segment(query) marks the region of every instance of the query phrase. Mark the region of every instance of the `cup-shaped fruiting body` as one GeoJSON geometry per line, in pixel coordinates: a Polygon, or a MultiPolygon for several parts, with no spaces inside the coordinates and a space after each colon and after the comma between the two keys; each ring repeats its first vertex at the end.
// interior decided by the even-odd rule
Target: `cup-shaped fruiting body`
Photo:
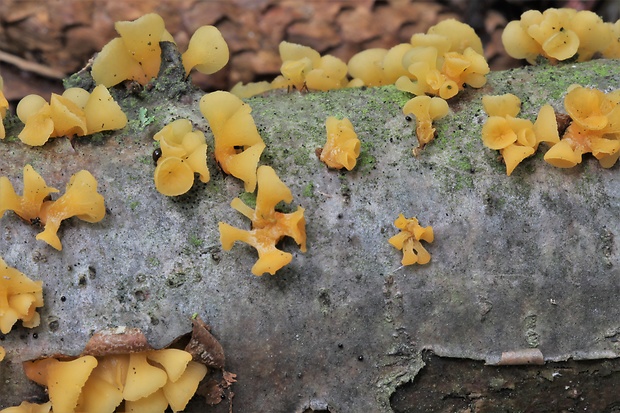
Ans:
{"type": "Polygon", "coordinates": [[[154,13],[145,15],[134,21],[120,21],[115,23],[115,28],[121,37],[112,40],[98,53],[93,62],[91,74],[96,83],[111,87],[125,80],[134,80],[144,85],[157,76],[161,61],[161,50],[159,43],[166,34],[164,23],[162,17],[154,13]]]}
{"type": "Polygon", "coordinates": [[[327,141],[321,151],[320,160],[331,168],[352,170],[355,166],[360,152],[360,142],[350,121],[346,118],[339,120],[334,117],[328,117],[326,122],[327,136],[327,141]]]}
{"type": "Polygon", "coordinates": [[[434,234],[432,226],[425,227],[419,226],[419,221],[415,218],[406,219],[403,214],[399,214],[399,217],[395,220],[394,225],[402,232],[390,238],[388,242],[396,248],[403,251],[403,257],[401,261],[402,265],[425,264],[429,262],[431,257],[427,250],[423,247],[420,241],[425,241],[430,243],[434,241],[434,234]]]}
{"type": "Polygon", "coordinates": [[[306,252],[306,241],[304,208],[299,207],[294,213],[283,213],[275,210],[275,205],[281,201],[288,203],[292,202],[292,194],[289,188],[281,181],[272,168],[264,165],[257,169],[258,186],[255,209],[250,208],[237,197],[231,202],[231,206],[252,221],[252,229],[248,231],[239,229],[223,222],[219,222],[220,240],[225,250],[230,250],[236,241],[244,242],[252,246],[257,250],[259,258],[252,268],[252,274],[259,276],[267,272],[273,274],[292,260],[292,254],[276,249],[276,244],[283,238],[287,236],[293,238],[302,252],[306,252]]]}
{"type": "Polygon", "coordinates": [[[38,326],[40,322],[40,316],[35,310],[44,305],[42,290],[42,282],[32,280],[16,269],[8,266],[2,258],[0,258],[0,331],[3,335],[9,333],[13,326],[18,320],[22,320],[23,326],[30,328],[38,326]]]}
{"type": "Polygon", "coordinates": [[[420,96],[416,96],[407,102],[403,108],[403,114],[407,115],[414,114],[416,121],[416,134],[418,141],[418,148],[414,149],[414,154],[435,138],[435,131],[432,122],[446,116],[449,112],[449,107],[447,103],[444,99],[438,97],[420,96]]]}
{"type": "Polygon", "coordinates": [[[176,196],[186,193],[192,186],[194,182],[194,173],[198,173],[201,181],[205,183],[210,180],[210,175],[206,161],[207,144],[204,134],[200,131],[193,130],[191,122],[185,119],[178,119],[165,126],[161,131],[154,135],[154,140],[159,141],[162,152],[162,156],[158,159],[154,174],[155,188],[161,193],[168,196],[176,196]]]}
{"type": "Polygon", "coordinates": [[[499,116],[503,117],[507,115],[514,117],[518,115],[521,109],[521,102],[519,98],[513,94],[508,93],[503,95],[483,95],[482,100],[483,107],[486,113],[490,116],[499,116]]]}
{"type": "Polygon", "coordinates": [[[49,198],[50,194],[59,192],[56,188],[47,186],[44,180],[34,169],[31,165],[26,165],[23,170],[23,193],[21,197],[17,195],[11,183],[7,177],[0,177],[0,217],[8,210],[12,210],[16,214],[29,223],[39,223],[41,211],[44,202],[49,198]]]}
{"type": "Polygon", "coordinates": [[[42,240],[58,250],[62,250],[62,245],[57,235],[58,229],[62,221],[74,216],[86,222],[95,223],[101,221],[105,215],[105,208],[103,196],[97,192],[97,181],[88,171],[82,170],[72,176],[67,186],[64,194],[55,201],[45,201],[42,207],[40,217],[41,223],[45,223],[45,230],[36,236],[36,240],[42,240]]]}
{"type": "Polygon", "coordinates": [[[485,146],[491,149],[497,150],[502,149],[516,142],[517,138],[516,132],[511,128],[505,116],[490,116],[485,122],[482,128],[482,141],[485,146]]]}
{"type": "Polygon", "coordinates": [[[225,173],[232,175],[244,181],[246,192],[254,192],[256,185],[256,168],[265,145],[257,130],[251,114],[251,107],[233,94],[221,90],[204,95],[200,102],[200,110],[209,123],[214,136],[214,151],[215,157],[225,173]]]}
{"type": "Polygon", "coordinates": [[[611,98],[603,92],[599,90],[575,85],[569,89],[564,101],[564,105],[567,112],[573,121],[586,129],[594,131],[601,131],[604,133],[615,133],[620,132],[620,106],[615,98],[611,98]]]}
{"type": "Polygon", "coordinates": [[[535,64],[537,56],[542,56],[553,61],[562,61],[577,56],[578,61],[588,60],[597,53],[606,53],[617,38],[614,33],[613,26],[603,22],[601,18],[592,12],[584,10],[580,11],[567,8],[556,9],[551,8],[542,12],[532,10],[522,13],[520,21],[512,21],[508,23],[502,35],[502,41],[507,53],[511,56],[518,59],[526,59],[530,64],[535,64]]]}
{"type": "Polygon", "coordinates": [[[383,62],[388,53],[388,49],[378,48],[370,48],[357,53],[348,61],[348,70],[350,75],[354,80],[359,79],[367,86],[381,86],[390,84],[384,70],[384,66],[383,62]]]}
{"type": "Polygon", "coordinates": [[[207,372],[207,366],[191,360],[193,355],[185,351],[174,349],[138,351],[127,354],[107,354],[99,356],[86,355],[69,361],[61,361],[51,358],[24,363],[24,370],[28,378],[48,388],[50,399],[49,407],[56,412],[113,412],[125,400],[125,411],[164,412],[169,405],[174,412],[184,410],[207,372]]]}
{"type": "Polygon", "coordinates": [[[221,33],[215,26],[205,25],[196,30],[190,39],[187,50],[182,55],[182,63],[188,76],[193,68],[202,73],[207,74],[215,73],[225,66],[229,59],[229,51],[228,46],[221,33]]]}
{"type": "Polygon", "coordinates": [[[483,53],[483,49],[481,40],[472,27],[455,19],[446,19],[429,28],[427,33],[431,35],[441,35],[448,39],[450,46],[450,51],[462,53],[468,48],[472,48],[477,54],[482,55],[483,53]]]}
{"type": "Polygon", "coordinates": [[[22,142],[32,146],[40,146],[46,143],[50,137],[69,136],[82,136],[106,130],[121,129],[127,124],[127,117],[104,85],[96,86],[92,93],[80,88],[70,88],[62,95],[52,94],[48,104],[43,97],[36,95],[29,95],[20,100],[16,110],[19,118],[25,125],[23,129],[18,136],[22,142]]]}
{"type": "Polygon", "coordinates": [[[84,113],[86,118],[87,128],[87,133],[92,134],[100,131],[122,129],[127,123],[128,119],[117,102],[113,99],[108,90],[104,85],[97,85],[93,90],[85,104],[84,109],[84,113]]]}
{"type": "Polygon", "coordinates": [[[310,90],[319,90],[324,91],[336,89],[339,89],[347,85],[347,72],[348,68],[346,63],[340,59],[331,55],[326,55],[321,57],[319,63],[315,66],[306,74],[305,79],[306,87],[310,90]]]}

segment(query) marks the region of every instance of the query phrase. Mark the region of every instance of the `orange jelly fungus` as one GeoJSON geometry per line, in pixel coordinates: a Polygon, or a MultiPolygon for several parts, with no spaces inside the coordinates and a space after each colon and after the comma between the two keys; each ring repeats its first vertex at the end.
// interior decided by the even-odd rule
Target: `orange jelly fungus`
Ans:
{"type": "Polygon", "coordinates": [[[609,168],[615,164],[620,154],[620,91],[605,94],[600,90],[582,87],[578,85],[570,87],[564,101],[565,108],[572,121],[566,130],[560,142],[549,149],[544,158],[549,163],[557,167],[564,168],[572,167],[581,162],[583,153],[592,153],[599,161],[602,167],[609,168]]]}
{"type": "Polygon", "coordinates": [[[346,118],[339,120],[334,117],[328,117],[326,122],[327,134],[327,141],[320,154],[320,160],[330,167],[338,169],[346,168],[347,170],[351,170],[355,167],[357,159],[360,153],[360,142],[350,121],[346,118]]]}
{"type": "Polygon", "coordinates": [[[215,26],[202,26],[196,30],[190,39],[187,50],[182,55],[182,63],[188,76],[194,67],[199,73],[210,74],[217,72],[226,65],[229,59],[229,51],[228,46],[221,33],[215,26]]]}
{"type": "Polygon", "coordinates": [[[20,319],[24,327],[32,328],[38,326],[40,322],[40,316],[35,309],[44,305],[41,281],[33,281],[16,269],[8,266],[2,258],[0,258],[0,333],[5,334],[10,332],[14,324],[20,319]]]}
{"type": "Polygon", "coordinates": [[[265,145],[259,134],[251,114],[251,107],[236,96],[228,92],[222,91],[217,91],[204,95],[200,102],[200,110],[209,123],[214,136],[214,156],[224,172],[244,181],[246,192],[254,192],[256,185],[256,168],[265,145]]]}
{"type": "Polygon", "coordinates": [[[105,86],[101,85],[95,87],[92,93],[80,88],[70,88],[61,95],[52,93],[49,104],[43,97],[36,95],[29,95],[21,99],[17,107],[17,115],[25,125],[23,129],[18,136],[21,141],[32,146],[40,146],[46,143],[50,137],[69,136],[82,136],[106,130],[122,129],[127,123],[127,118],[118,104],[113,98],[105,86]]]}
{"type": "Polygon", "coordinates": [[[255,210],[245,204],[238,198],[233,199],[231,206],[252,221],[252,229],[248,231],[239,229],[223,222],[219,222],[220,239],[224,250],[230,250],[236,241],[244,242],[252,246],[257,250],[259,258],[252,268],[252,274],[259,276],[267,272],[273,275],[274,273],[292,261],[292,254],[277,249],[276,244],[286,236],[293,238],[302,252],[306,252],[306,241],[304,208],[299,207],[294,213],[282,213],[275,210],[276,204],[282,201],[289,203],[293,200],[291,191],[279,178],[270,166],[260,166],[257,171],[258,186],[255,210]]]}
{"type": "MultiPolygon", "coordinates": [[[[47,386],[50,399],[50,403],[43,405],[55,412],[113,412],[124,401],[125,411],[134,412],[163,413],[169,406],[174,413],[184,410],[207,372],[207,367],[200,363],[193,361],[190,353],[177,349],[164,349],[135,352],[128,354],[114,354],[96,357],[89,355],[66,361],[49,358],[24,363],[24,370],[27,377],[40,385],[47,386]]],[[[40,410],[47,413],[51,410],[40,410]]]]}
{"type": "Polygon", "coordinates": [[[406,219],[402,213],[398,217],[393,224],[402,232],[390,238],[388,242],[396,248],[403,251],[402,265],[425,264],[429,262],[431,257],[427,250],[423,247],[420,241],[425,241],[430,243],[434,241],[434,234],[432,226],[424,227],[420,226],[418,220],[415,218],[406,219]]]}
{"type": "Polygon", "coordinates": [[[176,196],[186,193],[192,186],[194,182],[194,173],[198,173],[202,182],[207,183],[210,179],[210,175],[206,161],[207,144],[204,134],[200,131],[193,130],[191,122],[185,119],[179,119],[167,125],[152,138],[159,142],[163,155],[158,159],[154,174],[154,180],[157,190],[161,193],[168,196],[176,196]]]}
{"type": "Polygon", "coordinates": [[[75,216],[84,221],[93,223],[101,221],[105,214],[104,197],[97,192],[97,181],[88,171],[84,170],[78,172],[71,177],[64,194],[55,201],[49,199],[50,194],[59,190],[49,187],[42,178],[30,165],[25,165],[23,173],[24,185],[23,196],[18,196],[8,178],[0,176],[0,217],[6,210],[11,210],[30,224],[44,225],[44,231],[37,235],[36,239],[44,241],[58,250],[62,250],[62,245],[57,235],[57,231],[62,220],[75,216]]]}

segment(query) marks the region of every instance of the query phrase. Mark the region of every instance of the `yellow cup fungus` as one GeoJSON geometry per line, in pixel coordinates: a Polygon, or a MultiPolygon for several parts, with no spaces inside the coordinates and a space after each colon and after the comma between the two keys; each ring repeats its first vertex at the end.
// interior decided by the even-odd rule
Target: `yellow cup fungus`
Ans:
{"type": "Polygon", "coordinates": [[[25,125],[23,129],[18,136],[22,142],[32,146],[40,146],[46,143],[50,137],[69,136],[82,136],[106,130],[122,129],[127,123],[127,117],[104,85],[99,85],[90,93],[84,89],[76,88],[69,89],[61,95],[53,93],[48,104],[43,97],[36,95],[28,95],[21,99],[17,107],[17,115],[25,125]]]}
{"type": "Polygon", "coordinates": [[[20,319],[24,327],[32,328],[38,326],[40,322],[40,317],[35,308],[44,306],[41,281],[33,281],[16,269],[8,266],[2,258],[0,258],[0,331],[3,335],[9,333],[15,323],[20,319]]]}
{"type": "MultiPolygon", "coordinates": [[[[47,387],[50,401],[44,405],[56,412],[114,413],[124,400],[124,411],[131,412],[154,413],[163,412],[169,407],[175,412],[182,411],[195,393],[200,382],[207,373],[207,367],[203,364],[192,360],[192,355],[186,351],[175,349],[137,351],[129,354],[113,354],[98,356],[87,355],[66,361],[50,358],[24,363],[24,370],[28,378],[39,384],[47,387]]],[[[40,410],[47,412],[51,410],[40,410]]]]}
{"type": "Polygon", "coordinates": [[[272,275],[292,261],[292,254],[277,249],[276,244],[286,236],[293,238],[302,252],[306,252],[306,241],[304,208],[299,207],[294,213],[283,213],[275,210],[275,205],[281,201],[288,203],[292,202],[292,194],[290,190],[279,178],[271,167],[262,165],[258,168],[257,173],[258,186],[255,210],[245,204],[238,198],[233,199],[231,206],[252,221],[252,229],[248,231],[239,229],[223,222],[219,222],[220,239],[224,250],[230,250],[236,241],[244,242],[252,246],[257,250],[259,258],[252,268],[252,274],[259,276],[267,272],[272,275]]]}
{"type": "Polygon", "coordinates": [[[256,185],[256,168],[265,145],[257,130],[251,114],[251,107],[236,96],[228,92],[222,91],[217,91],[204,95],[200,102],[200,110],[209,123],[214,136],[214,156],[224,172],[244,181],[246,192],[254,192],[256,185]]]}
{"type": "Polygon", "coordinates": [[[521,109],[521,100],[513,94],[505,94],[496,96],[484,95],[482,99],[483,108],[489,116],[482,127],[482,140],[484,145],[490,149],[499,150],[506,165],[506,172],[509,177],[518,164],[528,157],[534,154],[540,142],[557,143],[559,139],[557,124],[554,109],[549,105],[543,106],[539,112],[535,124],[526,119],[516,118],[521,109]]]}
{"type": "Polygon", "coordinates": [[[564,101],[565,108],[572,121],[564,133],[560,142],[552,147],[545,155],[544,160],[555,166],[563,168],[569,168],[581,162],[583,153],[592,153],[599,161],[602,167],[608,168],[614,165],[620,155],[620,92],[605,93],[597,89],[585,88],[578,85],[570,87],[564,101]]]}
{"type": "Polygon", "coordinates": [[[618,49],[614,49],[613,45],[617,39],[613,24],[604,23],[600,17],[593,12],[585,10],[579,11],[568,8],[550,8],[541,13],[535,10],[529,10],[522,14],[520,20],[509,22],[502,34],[502,41],[507,53],[511,56],[518,59],[525,59],[531,64],[535,64],[538,56],[542,56],[554,62],[566,60],[576,56],[578,61],[585,61],[590,59],[596,54],[601,52],[604,57],[611,58],[620,57],[618,49]]]}
{"type": "Polygon", "coordinates": [[[215,26],[202,26],[196,30],[190,39],[187,50],[182,55],[182,60],[187,76],[193,68],[202,73],[207,74],[215,73],[225,66],[229,59],[229,51],[228,46],[221,33],[215,26]]]}
{"type": "Polygon", "coordinates": [[[339,120],[335,117],[328,117],[326,122],[327,136],[327,141],[320,153],[320,160],[330,167],[338,169],[346,168],[347,170],[351,170],[355,167],[357,159],[360,153],[360,142],[350,121],[346,118],[339,120]]]}
{"type": "Polygon", "coordinates": [[[210,180],[210,175],[206,161],[207,144],[204,134],[200,131],[193,130],[191,122],[185,119],[179,119],[167,125],[154,136],[154,140],[159,141],[162,152],[162,156],[158,159],[154,174],[154,180],[157,190],[161,193],[168,196],[176,196],[186,193],[192,186],[194,182],[194,173],[198,173],[200,181],[205,183],[210,180]]]}
{"type": "Polygon", "coordinates": [[[440,97],[420,96],[416,96],[408,101],[403,108],[403,113],[406,115],[413,114],[416,120],[416,134],[418,141],[418,147],[413,150],[414,155],[417,155],[420,150],[427,144],[433,140],[435,136],[435,129],[431,123],[435,120],[444,117],[449,113],[449,107],[446,101],[440,97]]]}
{"type": "Polygon", "coordinates": [[[104,198],[97,192],[97,181],[88,171],[84,170],[78,172],[71,177],[64,194],[54,201],[49,199],[50,194],[58,192],[56,188],[48,187],[42,177],[29,165],[25,165],[23,174],[24,187],[22,196],[18,196],[8,178],[0,176],[0,217],[6,210],[11,210],[31,225],[44,225],[44,231],[37,235],[36,239],[44,241],[59,251],[63,248],[57,235],[57,231],[62,220],[75,216],[84,221],[93,223],[102,220],[105,214],[104,198]]]}
{"type": "Polygon", "coordinates": [[[420,241],[425,241],[430,243],[434,241],[434,234],[432,226],[424,227],[420,226],[418,220],[414,217],[406,219],[403,214],[399,214],[399,217],[394,221],[394,225],[402,232],[390,238],[388,242],[397,249],[403,251],[403,257],[401,261],[402,265],[425,264],[429,262],[431,257],[427,250],[424,248],[420,241]]]}

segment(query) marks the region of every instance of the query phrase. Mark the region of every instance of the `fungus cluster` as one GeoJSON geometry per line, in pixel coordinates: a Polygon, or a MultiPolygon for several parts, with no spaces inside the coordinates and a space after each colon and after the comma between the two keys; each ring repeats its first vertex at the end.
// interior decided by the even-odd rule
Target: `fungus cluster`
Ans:
{"type": "Polygon", "coordinates": [[[427,250],[423,247],[420,241],[433,242],[434,238],[433,228],[430,226],[426,227],[422,227],[417,219],[413,217],[409,219],[405,218],[403,214],[399,214],[399,217],[394,221],[394,225],[402,232],[390,238],[388,242],[397,249],[403,251],[402,265],[425,264],[429,262],[431,257],[427,250]]]}
{"type": "MultiPolygon", "coordinates": [[[[36,309],[44,305],[42,290],[42,282],[32,280],[16,269],[8,266],[2,258],[0,258],[0,333],[5,334],[10,332],[14,324],[21,319],[23,327],[32,328],[37,327],[40,322],[40,317],[36,309]]],[[[2,348],[0,360],[4,357],[4,350],[2,348]]]]}
{"type": "Polygon", "coordinates": [[[265,145],[257,130],[251,114],[251,107],[236,96],[228,92],[222,91],[217,91],[204,95],[200,102],[200,110],[209,123],[214,136],[214,156],[224,172],[244,181],[246,192],[254,192],[256,185],[256,173],[257,165],[265,145]]]}
{"type": "Polygon", "coordinates": [[[418,141],[418,147],[413,149],[413,154],[417,156],[424,146],[433,140],[435,136],[435,129],[432,123],[435,120],[445,117],[449,112],[449,107],[447,103],[443,98],[426,96],[416,96],[408,101],[403,108],[403,114],[408,115],[413,114],[416,120],[416,134],[418,141]]]}
{"type": "Polygon", "coordinates": [[[599,90],[573,85],[565,97],[564,104],[566,110],[572,121],[564,133],[560,141],[550,148],[544,157],[545,161],[557,167],[564,168],[572,167],[581,162],[583,153],[591,153],[598,159],[601,166],[605,168],[611,168],[616,162],[620,154],[620,89],[606,94],[599,90]]]}
{"type": "Polygon", "coordinates": [[[412,93],[417,96],[427,94],[437,96],[446,99],[453,97],[467,84],[472,87],[480,89],[486,82],[486,75],[490,70],[488,65],[483,55],[481,40],[470,26],[452,19],[441,22],[430,28],[426,34],[414,34],[411,39],[410,45],[399,50],[395,57],[400,59],[402,67],[407,71],[396,79],[395,84],[398,89],[412,93]]]}
{"type": "Polygon", "coordinates": [[[3,92],[3,80],[1,76],[0,77],[0,139],[4,139],[5,137],[5,129],[3,121],[6,115],[9,105],[7,100],[3,92]]]}
{"type": "Polygon", "coordinates": [[[549,105],[545,105],[540,109],[535,124],[529,120],[516,117],[521,109],[521,100],[512,93],[498,96],[484,95],[482,101],[485,112],[489,115],[482,128],[482,140],[484,145],[490,149],[499,150],[506,165],[506,172],[509,177],[516,166],[526,158],[534,154],[541,142],[546,142],[552,145],[559,141],[558,129],[554,109],[549,105]]]}
{"type": "Polygon", "coordinates": [[[206,161],[207,146],[205,136],[201,131],[193,130],[191,122],[185,119],[179,119],[167,125],[152,137],[160,143],[161,156],[157,161],[157,166],[154,173],[155,188],[161,193],[168,196],[176,196],[186,193],[192,187],[194,180],[194,173],[198,173],[201,181],[205,183],[209,181],[210,175],[206,161]]]}
{"type": "Polygon", "coordinates": [[[104,197],[97,192],[97,181],[88,171],[82,170],[71,176],[70,180],[66,187],[65,193],[56,200],[51,200],[49,196],[59,190],[48,186],[43,179],[30,165],[25,165],[23,172],[23,196],[18,196],[7,177],[0,177],[0,217],[8,210],[12,210],[16,214],[31,225],[44,226],[44,231],[35,236],[37,240],[42,240],[58,250],[62,250],[62,245],[57,235],[58,228],[63,220],[75,216],[84,221],[92,223],[101,221],[105,214],[104,197]]]}
{"type": "Polygon", "coordinates": [[[355,167],[357,159],[360,153],[360,142],[350,121],[346,118],[339,120],[335,117],[329,117],[326,121],[327,137],[327,142],[320,151],[319,159],[329,167],[339,169],[345,168],[350,171],[355,167]]]}
{"type": "Polygon", "coordinates": [[[620,58],[620,20],[614,24],[605,22],[593,12],[585,10],[579,11],[568,8],[551,8],[542,12],[535,10],[529,10],[522,14],[520,20],[510,21],[502,33],[502,41],[507,53],[511,56],[518,59],[525,59],[531,64],[535,64],[538,56],[542,56],[554,62],[566,60],[576,56],[579,62],[588,60],[598,53],[607,58],[620,58]]]}
{"type": "MultiPolygon", "coordinates": [[[[120,83],[125,80],[133,80],[144,85],[157,76],[161,65],[161,49],[159,43],[163,41],[175,42],[173,38],[166,29],[162,17],[155,13],[149,13],[133,21],[120,21],[115,23],[115,28],[120,37],[114,39],[104,46],[94,60],[91,73],[96,83],[111,87],[120,83]]],[[[190,40],[187,51],[182,55],[183,64],[187,75],[194,68],[203,73],[210,74],[220,70],[229,60],[229,51],[227,45],[218,29],[213,26],[202,26],[195,32],[190,40]]]]}
{"type": "Polygon", "coordinates": [[[89,354],[67,361],[50,358],[24,363],[24,370],[28,378],[39,384],[47,387],[50,401],[44,405],[49,409],[40,411],[111,413],[124,401],[124,412],[162,413],[169,407],[175,412],[182,411],[195,393],[199,383],[207,373],[207,367],[203,364],[192,360],[192,355],[188,352],[178,349],[167,349],[143,351],[126,354],[113,354],[95,357],[89,354]]]}
{"type": "Polygon", "coordinates": [[[236,241],[244,242],[252,246],[257,250],[259,258],[252,268],[252,274],[259,276],[267,272],[272,275],[292,260],[292,254],[277,249],[276,244],[286,236],[293,238],[302,252],[306,252],[306,241],[304,208],[300,207],[293,213],[284,213],[276,211],[276,204],[282,201],[288,203],[292,202],[292,194],[290,190],[278,177],[273,168],[263,165],[257,169],[257,184],[256,207],[253,209],[245,204],[239,197],[232,200],[231,206],[252,221],[252,229],[248,231],[237,228],[223,222],[219,222],[220,238],[224,250],[230,250],[236,241]]]}
{"type": "Polygon", "coordinates": [[[82,88],[71,88],[64,91],[62,95],[52,93],[49,104],[42,96],[31,94],[21,99],[16,110],[19,118],[25,126],[18,136],[21,141],[32,146],[40,146],[45,144],[50,137],[71,136],[75,135],[82,136],[106,130],[122,129],[127,123],[127,118],[118,104],[113,98],[105,86],[99,85],[90,93],[82,88]]]}

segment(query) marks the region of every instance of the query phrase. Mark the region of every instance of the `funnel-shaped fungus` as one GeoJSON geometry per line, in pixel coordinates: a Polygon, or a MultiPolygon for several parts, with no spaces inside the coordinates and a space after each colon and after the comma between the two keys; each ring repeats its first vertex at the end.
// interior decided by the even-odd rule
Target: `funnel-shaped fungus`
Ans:
{"type": "Polygon", "coordinates": [[[188,49],[182,55],[182,62],[187,76],[194,67],[198,71],[205,74],[211,74],[216,72],[225,66],[229,59],[229,51],[228,46],[221,33],[216,27],[207,25],[201,27],[196,30],[190,39],[188,49]]]}
{"type": "Polygon", "coordinates": [[[166,372],[170,381],[175,382],[179,379],[185,370],[188,364],[192,359],[191,354],[182,350],[170,348],[170,349],[155,350],[147,352],[146,355],[148,360],[153,361],[161,365],[166,372]]]}
{"type": "Polygon", "coordinates": [[[4,260],[0,257],[0,332],[5,335],[10,331],[17,320],[22,320],[23,325],[30,328],[38,326],[40,321],[40,317],[35,308],[44,306],[41,281],[33,281],[14,268],[7,266],[4,260]]]}
{"type": "Polygon", "coordinates": [[[221,90],[204,95],[200,102],[200,110],[209,123],[214,135],[214,149],[215,157],[225,173],[230,174],[244,181],[246,192],[253,192],[256,186],[256,168],[265,145],[257,130],[251,114],[251,107],[233,94],[221,90]]]}
{"type": "Polygon", "coordinates": [[[92,76],[96,83],[111,87],[125,80],[134,80],[144,85],[158,74],[161,61],[161,50],[159,44],[166,32],[163,20],[159,15],[152,13],[145,15],[134,21],[120,21],[115,23],[115,28],[121,37],[111,40],[95,58],[91,72],[92,76]]]}
{"type": "Polygon", "coordinates": [[[77,135],[82,136],[87,134],[87,122],[85,114],[82,108],[69,99],[69,98],[52,93],[50,101],[50,107],[54,128],[52,135],[55,136],[68,136],[77,135]]]}
{"type": "Polygon", "coordinates": [[[498,116],[503,117],[508,115],[513,117],[517,116],[521,109],[521,102],[519,98],[513,94],[508,93],[503,95],[483,95],[482,100],[483,107],[486,113],[490,116],[498,116]]]}
{"type": "Polygon", "coordinates": [[[31,165],[25,165],[23,172],[23,195],[19,196],[15,193],[14,189],[7,177],[0,177],[0,217],[8,210],[12,210],[16,214],[29,223],[36,223],[40,218],[41,209],[44,202],[51,194],[59,192],[56,188],[48,187],[44,180],[34,169],[31,165]]]}
{"type": "Polygon", "coordinates": [[[101,221],[105,215],[105,208],[103,196],[97,192],[97,181],[88,171],[82,170],[72,176],[63,195],[55,201],[48,201],[44,203],[41,213],[41,222],[45,224],[45,230],[37,235],[36,239],[45,241],[50,245],[58,250],[62,250],[62,245],[57,235],[57,231],[62,220],[75,216],[80,219],[87,222],[93,223],[101,221]]]}
{"type": "Polygon", "coordinates": [[[539,111],[537,118],[534,124],[534,131],[536,138],[537,144],[541,142],[546,142],[552,144],[558,143],[560,139],[559,134],[557,121],[554,109],[551,105],[543,105],[539,111]]]}
{"type": "Polygon", "coordinates": [[[348,61],[348,69],[350,76],[354,79],[361,79],[364,85],[369,86],[379,86],[386,85],[390,83],[388,80],[383,67],[383,62],[388,52],[388,49],[378,48],[371,48],[357,53],[348,61]]]}
{"type": "Polygon", "coordinates": [[[282,41],[279,45],[279,52],[282,63],[280,70],[287,86],[295,88],[300,91],[306,87],[306,77],[313,68],[318,68],[321,63],[321,58],[320,53],[310,47],[290,42],[282,41]]]}
{"type": "Polygon", "coordinates": [[[275,211],[275,207],[278,202],[283,201],[288,203],[292,201],[292,194],[290,190],[278,177],[273,169],[267,166],[260,166],[257,171],[258,188],[255,209],[250,208],[237,197],[231,202],[231,206],[252,221],[252,230],[248,231],[239,229],[222,222],[219,223],[220,239],[224,250],[230,250],[236,241],[242,241],[256,248],[259,258],[252,268],[252,274],[259,276],[267,272],[273,274],[292,260],[292,254],[276,249],[276,244],[286,236],[292,237],[299,246],[302,252],[306,252],[306,241],[304,209],[300,207],[294,212],[287,214],[275,211]]]}
{"type": "Polygon", "coordinates": [[[449,107],[447,103],[444,99],[438,97],[420,96],[416,96],[407,102],[403,108],[403,114],[407,115],[412,114],[416,117],[416,134],[418,141],[418,148],[414,149],[414,154],[421,149],[427,144],[435,138],[435,129],[432,124],[433,120],[439,119],[445,116],[449,113],[449,107]]]}
{"type": "Polygon", "coordinates": [[[45,99],[37,95],[27,95],[18,103],[16,112],[19,118],[25,125],[23,130],[18,134],[18,138],[23,142],[32,146],[40,146],[45,144],[54,130],[54,126],[51,109],[45,99]]]}
{"type": "Polygon", "coordinates": [[[163,387],[163,392],[167,401],[174,412],[178,412],[184,410],[189,401],[195,393],[201,380],[204,378],[208,370],[206,366],[198,362],[190,361],[187,366],[177,380],[170,379],[163,387]]]}
{"type": "Polygon", "coordinates": [[[589,130],[598,131],[604,130],[607,133],[611,133],[620,132],[620,106],[613,100],[600,90],[583,87],[576,85],[569,89],[564,101],[564,105],[567,112],[574,122],[589,130]]]}
{"type": "Polygon", "coordinates": [[[88,134],[92,134],[100,131],[120,129],[124,127],[127,123],[127,118],[117,102],[113,98],[105,86],[99,84],[91,93],[84,107],[84,113],[86,118],[88,134]]]}
{"type": "Polygon", "coordinates": [[[399,214],[399,217],[395,220],[394,225],[402,232],[390,238],[388,242],[396,248],[403,251],[402,265],[411,265],[416,263],[425,264],[429,262],[431,257],[427,250],[423,247],[420,241],[433,242],[434,238],[433,228],[431,226],[425,227],[420,226],[418,220],[415,218],[406,219],[403,214],[399,214]]]}
{"type": "Polygon", "coordinates": [[[133,401],[125,401],[125,413],[164,413],[168,406],[168,402],[162,389],[158,389],[157,391],[146,397],[133,401]]]}
{"type": "Polygon", "coordinates": [[[324,91],[342,88],[347,84],[347,64],[340,59],[331,55],[326,55],[321,57],[319,63],[308,72],[305,77],[306,87],[310,90],[319,90],[324,91]]]}
{"type": "Polygon", "coordinates": [[[357,158],[360,152],[360,142],[356,134],[350,121],[346,118],[339,120],[334,117],[329,117],[326,122],[327,134],[327,141],[321,151],[320,160],[330,167],[340,169],[345,168],[351,171],[355,166],[357,158]]]}
{"type": "Polygon", "coordinates": [[[576,152],[567,141],[563,140],[553,146],[545,153],[544,160],[554,166],[561,168],[570,168],[581,162],[582,158],[580,153],[576,152]]]}
{"type": "Polygon", "coordinates": [[[157,166],[154,173],[154,180],[157,190],[161,193],[168,196],[176,196],[186,193],[192,187],[194,180],[194,173],[199,173],[201,182],[207,183],[210,179],[210,175],[206,161],[206,154],[207,150],[206,139],[202,132],[193,130],[191,122],[186,119],[178,119],[165,126],[161,131],[154,135],[154,139],[160,142],[162,153],[161,157],[157,160],[157,166]]]}
{"type": "Polygon", "coordinates": [[[509,177],[516,166],[526,158],[534,154],[535,150],[533,147],[514,144],[510,144],[510,145],[501,149],[500,152],[503,158],[506,165],[506,173],[509,177]]]}
{"type": "Polygon", "coordinates": [[[47,384],[50,401],[52,405],[52,410],[56,412],[73,412],[76,408],[81,391],[92,371],[97,365],[97,359],[92,356],[84,356],[74,360],[68,361],[59,361],[50,364],[47,368],[47,384]]]}
{"type": "Polygon", "coordinates": [[[148,363],[146,353],[143,352],[139,353],[132,353],[129,357],[129,363],[125,385],[123,392],[124,400],[135,401],[148,396],[160,389],[165,385],[167,378],[165,371],[148,363]]]}

